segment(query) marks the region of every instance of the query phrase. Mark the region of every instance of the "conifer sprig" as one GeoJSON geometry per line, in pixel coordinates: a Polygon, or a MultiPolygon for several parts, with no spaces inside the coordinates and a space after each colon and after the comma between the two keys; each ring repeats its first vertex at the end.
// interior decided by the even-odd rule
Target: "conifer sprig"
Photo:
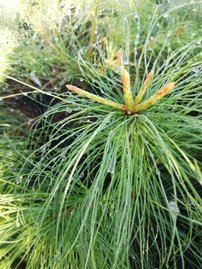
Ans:
{"type": "Polygon", "coordinates": [[[67,89],[81,96],[92,100],[101,104],[106,105],[123,111],[129,115],[134,114],[147,109],[151,106],[155,104],[166,95],[172,91],[176,83],[174,82],[164,85],[153,95],[146,100],[142,101],[146,90],[151,82],[154,75],[154,70],[150,71],[143,83],[143,85],[140,89],[135,99],[133,96],[130,85],[130,75],[128,71],[124,68],[123,59],[123,53],[120,49],[117,54],[117,63],[120,65],[121,79],[123,87],[124,101],[126,103],[122,104],[118,103],[96,95],[72,85],[66,85],[67,89]]]}

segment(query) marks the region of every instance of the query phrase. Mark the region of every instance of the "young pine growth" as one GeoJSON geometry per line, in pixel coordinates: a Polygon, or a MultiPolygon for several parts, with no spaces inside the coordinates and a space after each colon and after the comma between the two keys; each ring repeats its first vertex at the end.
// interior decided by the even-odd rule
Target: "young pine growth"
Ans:
{"type": "Polygon", "coordinates": [[[106,105],[125,112],[128,115],[134,114],[147,109],[158,101],[170,92],[175,87],[175,81],[161,87],[154,95],[150,96],[147,100],[143,101],[144,94],[149,86],[154,75],[154,70],[150,71],[145,80],[136,97],[134,98],[131,90],[130,81],[130,75],[128,71],[124,68],[123,59],[123,53],[120,49],[117,54],[117,62],[120,67],[121,79],[123,88],[124,100],[124,104],[117,103],[108,99],[104,98],[88,92],[77,87],[72,85],[66,85],[67,89],[84,97],[92,100],[101,104],[106,105]]]}
{"type": "Polygon", "coordinates": [[[148,75],[145,80],[142,87],[139,91],[137,96],[136,97],[134,101],[134,107],[137,103],[138,105],[142,100],[147,88],[149,85],[154,75],[154,71],[152,70],[148,75]]]}

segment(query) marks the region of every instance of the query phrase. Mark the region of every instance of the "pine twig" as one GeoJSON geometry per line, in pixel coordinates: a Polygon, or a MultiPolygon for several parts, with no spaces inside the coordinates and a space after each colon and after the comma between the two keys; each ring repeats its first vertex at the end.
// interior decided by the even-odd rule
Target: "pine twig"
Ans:
{"type": "Polygon", "coordinates": [[[134,104],[134,108],[137,104],[141,103],[142,100],[147,88],[149,85],[154,75],[154,71],[152,70],[147,76],[144,82],[142,87],[139,91],[135,99],[134,104]]]}
{"type": "Polygon", "coordinates": [[[165,85],[161,88],[152,96],[145,101],[135,106],[135,108],[134,108],[133,112],[138,112],[144,110],[145,110],[162,98],[167,94],[174,88],[175,84],[175,82],[172,82],[170,83],[166,85],[165,85]]]}
{"type": "Polygon", "coordinates": [[[122,104],[117,103],[113,101],[107,99],[96,95],[81,89],[75,86],[71,85],[66,85],[67,89],[71,91],[72,92],[76,93],[81,96],[92,100],[104,105],[107,105],[114,108],[124,111],[126,110],[124,105],[122,104]]]}

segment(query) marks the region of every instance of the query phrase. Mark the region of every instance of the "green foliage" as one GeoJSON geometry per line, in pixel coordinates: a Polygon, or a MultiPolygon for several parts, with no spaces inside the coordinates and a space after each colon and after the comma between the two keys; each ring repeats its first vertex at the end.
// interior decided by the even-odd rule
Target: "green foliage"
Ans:
{"type": "MultiPolygon", "coordinates": [[[[119,1],[113,1],[107,6],[108,1],[87,1],[69,6],[61,6],[61,1],[53,1],[55,9],[54,16],[45,16],[47,1],[30,1],[30,9],[25,9],[19,20],[26,23],[27,29],[20,28],[18,36],[23,37],[13,55],[12,76],[5,76],[15,82],[20,91],[20,83],[28,90],[36,92],[28,95],[33,98],[46,94],[52,98],[45,112],[34,120],[29,131],[25,118],[15,116],[5,108],[0,115],[1,122],[0,151],[1,166],[0,177],[0,269],[6,268],[53,269],[76,269],[183,268],[200,268],[201,260],[200,242],[202,217],[201,206],[202,165],[201,158],[202,132],[201,118],[202,106],[202,71],[201,30],[200,25],[202,1],[157,4],[153,1],[127,1],[123,4],[119,1]],[[138,92],[149,72],[154,68],[155,74],[143,97],[144,102],[165,84],[175,81],[176,85],[173,91],[145,110],[130,115],[106,105],[101,104],[64,90],[64,85],[69,83],[120,104],[124,104],[120,66],[117,62],[116,55],[120,46],[124,51],[124,67],[130,73],[131,81],[130,89],[133,97],[137,96],[138,92]],[[51,27],[44,27],[47,23],[51,27]]],[[[48,5],[47,14],[52,14],[52,7],[48,5]]]]}

